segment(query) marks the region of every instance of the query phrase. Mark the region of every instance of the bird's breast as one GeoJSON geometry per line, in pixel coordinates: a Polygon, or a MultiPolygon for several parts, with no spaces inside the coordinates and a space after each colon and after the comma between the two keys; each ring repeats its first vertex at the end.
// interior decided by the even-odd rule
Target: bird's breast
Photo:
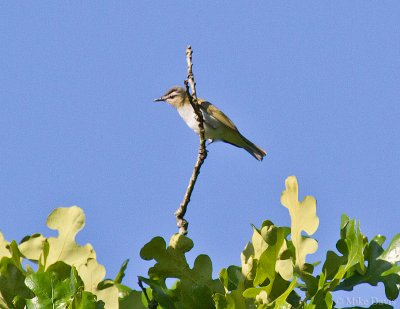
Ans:
{"type": "MultiPolygon", "coordinates": [[[[204,121],[205,137],[207,139],[216,140],[220,140],[223,133],[222,127],[219,121],[217,120],[206,112],[202,111],[204,121]]],[[[200,134],[199,124],[197,118],[191,104],[187,104],[178,108],[177,107],[178,112],[182,118],[186,123],[196,134],[200,134]]]]}
{"type": "Polygon", "coordinates": [[[185,105],[178,108],[177,107],[178,112],[187,125],[196,133],[199,134],[199,125],[197,119],[196,121],[196,116],[194,111],[191,105],[189,104],[185,104],[185,105]]]}

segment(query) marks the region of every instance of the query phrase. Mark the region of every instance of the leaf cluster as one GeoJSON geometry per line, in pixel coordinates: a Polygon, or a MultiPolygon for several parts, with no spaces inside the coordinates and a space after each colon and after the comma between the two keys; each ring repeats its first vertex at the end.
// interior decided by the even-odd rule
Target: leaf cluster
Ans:
{"type": "MultiPolygon", "coordinates": [[[[192,240],[184,236],[174,234],[167,248],[164,239],[157,237],[151,240],[141,251],[141,257],[146,260],[155,260],[155,264],[148,272],[149,278],[142,278],[143,282],[147,283],[152,290],[154,298],[162,308],[209,308],[232,309],[259,308],[303,308],[310,309],[337,308],[332,295],[337,290],[351,291],[356,285],[367,283],[375,286],[380,282],[384,283],[387,299],[393,301],[398,298],[400,282],[400,234],[396,235],[387,247],[383,248],[385,237],[378,235],[370,241],[362,234],[358,223],[345,215],[341,217],[340,237],[336,245],[337,251],[328,251],[321,270],[316,270],[319,262],[307,263],[305,258],[316,251],[318,247],[317,241],[311,237],[318,228],[319,220],[316,214],[316,199],[307,195],[302,201],[298,201],[298,186],[296,177],[292,176],[286,179],[286,187],[281,196],[281,202],[289,211],[291,219],[291,227],[280,227],[267,220],[258,228],[253,225],[253,236],[241,254],[241,265],[232,265],[220,271],[219,282],[212,278],[212,266],[209,257],[201,254],[196,259],[191,269],[184,256],[193,246],[192,240]],[[166,279],[175,277],[176,281],[172,287],[167,287],[166,279]]],[[[370,308],[394,308],[390,305],[372,304],[370,308]]]]}
{"type": "MultiPolygon", "coordinates": [[[[105,269],[97,260],[95,251],[90,244],[82,246],[74,241],[77,234],[85,225],[85,215],[80,207],[57,208],[47,218],[47,227],[58,231],[57,237],[46,237],[40,234],[28,235],[19,242],[7,242],[0,232],[0,308],[166,308],[170,309],[201,308],[237,309],[258,308],[298,308],[311,309],[338,308],[333,296],[336,291],[351,291],[356,286],[362,284],[376,285],[382,282],[388,301],[394,301],[399,297],[400,277],[400,234],[395,235],[388,245],[384,246],[386,238],[380,234],[369,240],[362,233],[358,222],[343,215],[340,224],[340,237],[336,244],[336,250],[328,251],[324,263],[305,261],[318,249],[318,243],[312,236],[318,228],[319,220],[316,214],[316,199],[307,195],[302,201],[298,201],[298,185],[295,176],[286,178],[285,189],[281,196],[281,204],[288,209],[291,220],[291,227],[281,227],[268,220],[264,221],[260,227],[253,226],[253,235],[241,254],[241,265],[232,265],[220,271],[218,278],[213,278],[212,260],[205,254],[198,255],[191,267],[185,256],[194,246],[192,239],[180,234],[174,234],[168,243],[161,237],[155,237],[142,248],[140,254],[142,259],[155,262],[146,275],[138,277],[142,290],[138,291],[122,284],[128,262],[124,262],[114,279],[105,279],[105,269]]],[[[369,308],[394,308],[387,304],[372,304],[369,308]]]]}
{"type": "Polygon", "coordinates": [[[7,242],[0,233],[0,308],[39,308],[43,309],[50,308],[86,308],[90,309],[109,308],[141,308],[130,306],[136,302],[141,304],[141,293],[124,286],[121,283],[127,263],[125,262],[114,280],[104,279],[105,273],[105,268],[97,262],[95,251],[90,244],[81,246],[75,242],[75,235],[84,227],[85,219],[83,211],[79,207],[73,206],[68,208],[57,208],[49,216],[47,220],[47,226],[58,231],[58,236],[47,238],[40,234],[35,234],[24,237],[18,245],[15,241],[7,242]]]}

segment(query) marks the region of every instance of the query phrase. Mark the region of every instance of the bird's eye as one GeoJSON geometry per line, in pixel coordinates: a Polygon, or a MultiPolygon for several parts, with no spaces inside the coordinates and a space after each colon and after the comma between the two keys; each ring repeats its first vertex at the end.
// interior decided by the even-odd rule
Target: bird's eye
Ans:
{"type": "Polygon", "coordinates": [[[175,95],[170,95],[169,98],[172,99],[177,96],[175,95]]]}

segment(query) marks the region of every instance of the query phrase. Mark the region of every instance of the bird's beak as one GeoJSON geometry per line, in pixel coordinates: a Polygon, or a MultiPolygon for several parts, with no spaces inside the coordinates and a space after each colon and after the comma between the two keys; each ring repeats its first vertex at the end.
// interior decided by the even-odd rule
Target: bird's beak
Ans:
{"type": "Polygon", "coordinates": [[[155,102],[165,101],[165,98],[163,97],[159,97],[161,98],[154,99],[154,103],[155,102]]]}

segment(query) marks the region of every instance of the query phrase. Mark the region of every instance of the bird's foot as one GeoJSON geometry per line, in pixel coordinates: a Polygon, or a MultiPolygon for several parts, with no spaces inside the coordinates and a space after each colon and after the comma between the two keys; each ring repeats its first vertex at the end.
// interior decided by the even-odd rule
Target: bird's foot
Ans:
{"type": "Polygon", "coordinates": [[[206,144],[206,146],[208,146],[215,142],[215,140],[211,139],[207,139],[206,144]]]}

